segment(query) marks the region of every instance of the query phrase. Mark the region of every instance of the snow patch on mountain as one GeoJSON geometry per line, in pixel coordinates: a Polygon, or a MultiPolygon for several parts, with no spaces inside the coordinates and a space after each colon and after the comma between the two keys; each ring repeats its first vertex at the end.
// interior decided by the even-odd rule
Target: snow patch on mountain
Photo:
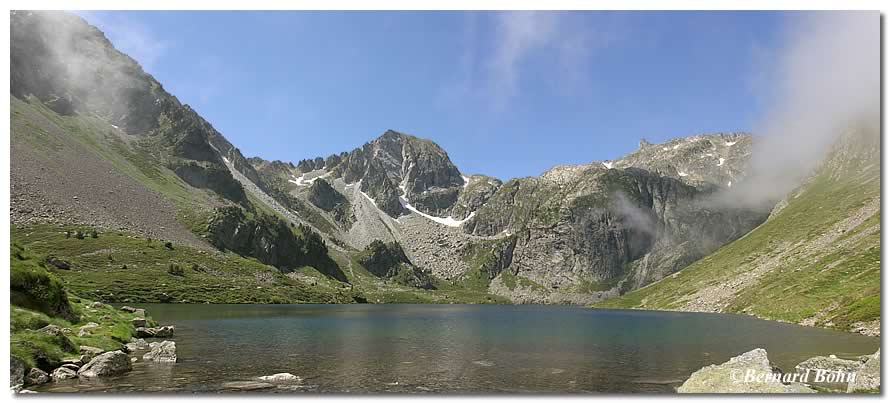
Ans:
{"type": "MultiPolygon", "coordinates": [[[[404,182],[398,186],[402,193],[398,198],[401,205],[410,211],[430,220],[443,225],[451,227],[458,227],[462,224],[470,219],[475,215],[475,211],[470,213],[464,220],[458,220],[450,216],[443,218],[430,215],[420,211],[410,204],[410,203],[404,196],[406,193],[406,185],[404,182]]],[[[469,178],[463,177],[465,181],[464,188],[469,182],[469,178]]]]}

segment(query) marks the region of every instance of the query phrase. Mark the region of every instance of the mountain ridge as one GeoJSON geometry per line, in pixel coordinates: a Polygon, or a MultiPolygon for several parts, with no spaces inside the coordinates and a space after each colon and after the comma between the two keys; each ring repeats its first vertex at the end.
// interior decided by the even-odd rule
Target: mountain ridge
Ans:
{"type": "Polygon", "coordinates": [[[502,180],[487,175],[462,173],[441,146],[430,140],[391,130],[349,151],[292,162],[248,158],[188,105],[182,104],[131,59],[114,49],[105,36],[77,16],[40,12],[10,12],[13,23],[13,150],[12,223],[26,227],[39,223],[89,225],[133,232],[156,239],[169,239],[216,253],[232,253],[273,266],[294,281],[306,281],[337,294],[348,288],[357,301],[368,297],[443,302],[455,294],[472,301],[590,304],[638,289],[672,274],[742,236],[768,218],[769,209],[731,207],[715,202],[716,197],[746,179],[753,138],[747,133],[700,134],[652,144],[642,139],[637,150],[612,160],[554,167],[537,176],[502,180]],[[119,173],[138,202],[116,192],[55,195],[68,179],[101,190],[103,182],[117,183],[119,173]],[[403,266],[369,269],[360,257],[383,254],[403,266]],[[20,185],[49,165],[59,175],[33,183],[35,190],[20,185]],[[66,177],[64,172],[97,163],[84,177],[66,177]],[[60,27],[74,39],[61,41],[49,27],[60,27]],[[412,279],[396,286],[390,281],[395,274],[412,279]],[[66,57],[84,63],[73,70],[66,57]],[[101,91],[82,87],[104,82],[101,91]],[[47,200],[64,208],[46,210],[47,200]]]}

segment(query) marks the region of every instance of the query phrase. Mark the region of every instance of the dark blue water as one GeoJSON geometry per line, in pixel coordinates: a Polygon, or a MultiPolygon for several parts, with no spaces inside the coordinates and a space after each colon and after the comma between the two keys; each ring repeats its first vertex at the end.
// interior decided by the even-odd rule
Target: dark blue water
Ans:
{"type": "Polygon", "coordinates": [[[147,305],[142,306],[161,324],[175,324],[179,362],[173,366],[136,362],[133,372],[121,377],[93,382],[76,381],[49,385],[43,391],[120,391],[215,392],[228,390],[223,384],[286,371],[304,378],[298,385],[264,390],[272,392],[402,392],[494,393],[517,392],[573,393],[596,392],[671,392],[693,372],[707,365],[721,362],[757,347],[765,348],[774,364],[787,371],[810,356],[834,354],[846,358],[875,352],[881,340],[842,332],[810,328],[734,315],[588,309],[568,306],[438,305],[147,305]]]}

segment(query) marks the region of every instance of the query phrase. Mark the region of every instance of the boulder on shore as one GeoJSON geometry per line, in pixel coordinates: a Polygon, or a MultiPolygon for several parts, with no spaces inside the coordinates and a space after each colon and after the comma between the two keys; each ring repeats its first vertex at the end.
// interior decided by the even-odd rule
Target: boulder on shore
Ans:
{"type": "Polygon", "coordinates": [[[63,351],[68,352],[72,352],[76,351],[74,343],[69,339],[65,333],[65,329],[61,327],[56,325],[51,324],[39,329],[36,331],[43,333],[53,336],[55,339],[56,344],[60,346],[63,351]]]}
{"type": "Polygon", "coordinates": [[[50,376],[44,371],[37,368],[31,368],[25,379],[25,384],[30,386],[31,385],[38,385],[48,383],[50,380],[50,376]]]}
{"type": "Polygon", "coordinates": [[[87,363],[95,357],[105,352],[104,350],[96,347],[88,346],[80,346],[79,349],[82,355],[82,362],[87,363]]]}
{"type": "Polygon", "coordinates": [[[67,366],[60,367],[56,369],[52,372],[51,377],[52,381],[56,382],[68,379],[72,379],[77,378],[77,372],[66,365],[67,366]]]}
{"type": "Polygon", "coordinates": [[[869,357],[857,370],[854,380],[848,384],[847,393],[880,392],[881,365],[880,361],[880,349],[869,357]]]}
{"type": "Polygon", "coordinates": [[[149,344],[144,339],[138,338],[131,338],[129,343],[124,344],[124,351],[130,353],[139,350],[149,349],[149,344]]]}
{"type": "Polygon", "coordinates": [[[151,351],[143,355],[143,359],[147,361],[151,361],[163,363],[174,363],[177,361],[175,341],[163,341],[158,343],[152,347],[151,351]]]}
{"type": "Polygon", "coordinates": [[[80,377],[88,378],[110,376],[122,374],[132,370],[131,362],[126,353],[117,350],[104,353],[94,358],[80,369],[77,374],[80,377]]]}
{"type": "Polygon", "coordinates": [[[767,353],[764,349],[758,348],[732,358],[723,364],[707,366],[693,373],[689,379],[678,388],[678,393],[815,393],[815,391],[799,383],[787,385],[780,382],[781,374],[777,374],[768,360],[767,353]]]}

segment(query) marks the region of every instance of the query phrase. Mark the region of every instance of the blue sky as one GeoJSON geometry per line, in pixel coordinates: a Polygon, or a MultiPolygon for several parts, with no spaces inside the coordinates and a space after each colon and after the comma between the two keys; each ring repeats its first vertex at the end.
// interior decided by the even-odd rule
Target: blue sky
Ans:
{"type": "Polygon", "coordinates": [[[552,166],[613,158],[634,150],[642,137],[652,142],[704,132],[753,130],[764,106],[761,98],[774,57],[781,49],[784,26],[797,15],[771,12],[162,12],[91,12],[79,13],[104,31],[117,48],[134,57],[174,95],[195,109],[247,155],[292,161],[354,149],[390,128],[434,140],[444,148],[463,173],[485,173],[502,179],[539,174],[552,166]]]}

